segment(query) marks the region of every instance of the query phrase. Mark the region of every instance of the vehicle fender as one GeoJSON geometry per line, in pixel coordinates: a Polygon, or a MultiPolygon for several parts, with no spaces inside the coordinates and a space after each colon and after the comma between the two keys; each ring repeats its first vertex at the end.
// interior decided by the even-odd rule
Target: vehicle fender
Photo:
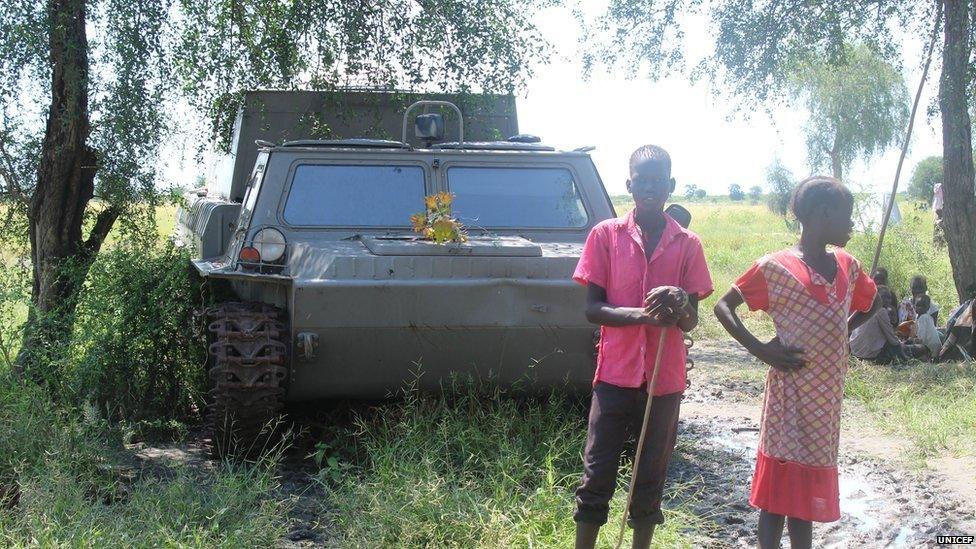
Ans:
{"type": "Polygon", "coordinates": [[[178,243],[192,247],[195,258],[213,258],[223,255],[234,231],[240,212],[241,204],[221,198],[209,196],[193,196],[188,198],[179,210],[175,237],[178,243]]]}

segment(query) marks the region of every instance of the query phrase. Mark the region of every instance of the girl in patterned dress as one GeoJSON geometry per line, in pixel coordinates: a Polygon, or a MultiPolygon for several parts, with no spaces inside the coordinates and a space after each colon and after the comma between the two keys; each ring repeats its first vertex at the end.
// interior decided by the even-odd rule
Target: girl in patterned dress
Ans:
{"type": "Polygon", "coordinates": [[[853,194],[836,179],[816,175],[800,183],[792,197],[791,209],[803,227],[798,246],[761,257],[715,305],[715,314],[728,332],[752,354],[770,366],[766,384],[756,468],[749,503],[760,510],[758,533],[761,548],[778,548],[784,525],[787,521],[792,548],[812,547],[812,521],[828,522],[840,519],[837,459],[844,380],[848,365],[848,333],[877,311],[875,284],[856,259],[841,249],[849,240],[853,227],[852,220],[853,194]],[[743,325],[735,310],[744,303],[752,310],[763,310],[772,318],[777,336],[764,344],[743,325]]]}

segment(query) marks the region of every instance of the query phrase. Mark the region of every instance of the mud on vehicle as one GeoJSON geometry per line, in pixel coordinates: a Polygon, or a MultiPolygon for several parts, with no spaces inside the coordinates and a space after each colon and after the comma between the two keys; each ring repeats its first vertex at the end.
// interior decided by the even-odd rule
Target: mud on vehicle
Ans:
{"type": "Polygon", "coordinates": [[[403,114],[401,139],[296,140],[277,144],[260,141],[250,176],[229,192],[192,191],[180,213],[179,232],[198,252],[193,264],[202,276],[227,284],[236,299],[207,310],[210,338],[211,419],[217,454],[252,441],[285,402],[329,398],[372,398],[388,396],[413,381],[420,390],[437,390],[455,374],[533,390],[588,390],[594,369],[594,327],[584,317],[585,290],[570,279],[590,228],[615,214],[596,169],[586,150],[559,151],[525,135],[502,141],[465,141],[461,116],[457,141],[442,143],[444,119],[433,113],[419,117],[414,133],[423,143],[416,146],[407,143],[412,108],[403,114]],[[425,197],[444,191],[454,194],[453,213],[468,229],[467,243],[437,244],[419,238],[410,228],[410,215],[425,211],[425,197]]]}

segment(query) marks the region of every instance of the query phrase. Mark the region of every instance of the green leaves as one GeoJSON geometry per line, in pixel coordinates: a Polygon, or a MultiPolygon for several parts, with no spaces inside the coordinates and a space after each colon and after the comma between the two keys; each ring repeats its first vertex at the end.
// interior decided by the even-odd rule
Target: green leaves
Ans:
{"type": "Polygon", "coordinates": [[[454,92],[469,91],[508,92],[517,88],[530,76],[533,66],[547,59],[547,46],[530,20],[538,8],[551,2],[502,0],[467,2],[452,0],[387,0],[354,4],[340,0],[300,0],[292,2],[249,0],[203,2],[181,0],[178,7],[183,16],[176,33],[179,54],[174,60],[184,93],[193,108],[207,117],[213,137],[225,144],[229,142],[233,120],[244,90],[268,88],[332,90],[344,86],[454,92]]]}
{"type": "Polygon", "coordinates": [[[783,100],[789,95],[789,73],[798,59],[818,59],[831,64],[844,64],[849,43],[863,43],[889,62],[897,59],[896,34],[928,33],[934,18],[935,2],[917,2],[906,0],[828,0],[813,2],[782,0],[611,0],[606,11],[593,22],[587,22],[586,44],[589,50],[585,58],[587,68],[600,63],[657,79],[673,74],[686,74],[694,78],[711,78],[722,92],[738,99],[743,113],[765,102],[783,100]],[[692,53],[685,41],[685,30],[700,32],[703,25],[714,39],[714,50],[692,53]]]}
{"type": "Polygon", "coordinates": [[[891,62],[897,58],[893,29],[909,32],[929,27],[935,3],[920,4],[901,0],[797,2],[782,0],[757,2],[753,0],[613,0],[586,40],[594,50],[586,59],[588,69],[596,62],[624,67],[633,73],[642,72],[655,79],[674,73],[685,73],[694,78],[709,77],[724,93],[738,99],[742,113],[768,101],[798,100],[812,112],[806,133],[810,162],[816,168],[826,166],[839,178],[855,159],[870,157],[896,142],[907,118],[908,94],[899,71],[891,62]],[[714,51],[706,52],[686,66],[687,45],[684,39],[684,27],[708,21],[715,38],[714,51]]]}
{"type": "Polygon", "coordinates": [[[943,181],[943,164],[942,157],[938,156],[931,156],[925,158],[918,162],[913,170],[908,189],[909,196],[930,203],[932,202],[934,194],[934,186],[943,181]]]}
{"type": "Polygon", "coordinates": [[[442,192],[425,197],[425,212],[412,215],[410,219],[414,231],[421,234],[426,238],[440,244],[450,242],[461,243],[467,241],[467,234],[463,225],[453,216],[451,207],[453,200],[453,194],[446,192],[442,192]]]}
{"type": "Polygon", "coordinates": [[[909,95],[900,71],[864,45],[846,48],[845,57],[841,64],[834,64],[817,59],[805,59],[797,62],[790,68],[790,84],[795,98],[805,105],[811,115],[805,129],[809,161],[816,168],[827,166],[832,170],[834,176],[840,178],[853,161],[859,158],[868,158],[899,142],[908,117],[909,95]]]}
{"type": "MultiPolygon", "coordinates": [[[[103,0],[86,2],[89,78],[82,90],[88,94],[92,132],[89,144],[99,153],[95,196],[128,213],[127,203],[155,200],[159,148],[179,129],[192,134],[191,113],[203,118],[206,127],[197,144],[201,151],[210,139],[229,144],[233,122],[245,90],[266,88],[331,90],[346,86],[375,87],[421,91],[463,91],[510,92],[525,83],[535,65],[546,61],[549,49],[530,20],[535,12],[554,0],[468,2],[456,0],[387,0],[353,3],[340,0],[103,0]]],[[[0,14],[0,142],[17,158],[16,144],[33,143],[39,148],[50,102],[52,65],[49,36],[53,31],[47,3],[30,0],[10,0],[0,14]]],[[[28,167],[16,182],[29,196],[41,157],[34,150],[28,167]]],[[[13,188],[6,177],[0,178],[0,201],[5,201],[13,188]]]]}

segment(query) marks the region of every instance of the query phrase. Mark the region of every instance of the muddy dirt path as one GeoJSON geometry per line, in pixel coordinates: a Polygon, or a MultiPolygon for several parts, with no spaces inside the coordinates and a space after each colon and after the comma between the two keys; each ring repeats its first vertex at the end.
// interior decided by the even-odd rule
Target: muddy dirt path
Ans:
{"type": "MultiPolygon", "coordinates": [[[[907,458],[910,442],[878,432],[854,402],[846,401],[839,462],[842,518],[838,523],[816,525],[814,547],[934,547],[937,534],[976,534],[976,488],[976,468],[970,459],[935,459],[924,470],[910,464],[907,458]]],[[[763,383],[762,370],[740,347],[731,343],[706,342],[694,348],[695,369],[691,372],[693,384],[682,404],[679,456],[671,470],[672,481],[699,488],[695,507],[715,528],[702,534],[701,545],[713,547],[754,547],[754,531],[759,515],[747,502],[757,443],[763,383]]]]}

